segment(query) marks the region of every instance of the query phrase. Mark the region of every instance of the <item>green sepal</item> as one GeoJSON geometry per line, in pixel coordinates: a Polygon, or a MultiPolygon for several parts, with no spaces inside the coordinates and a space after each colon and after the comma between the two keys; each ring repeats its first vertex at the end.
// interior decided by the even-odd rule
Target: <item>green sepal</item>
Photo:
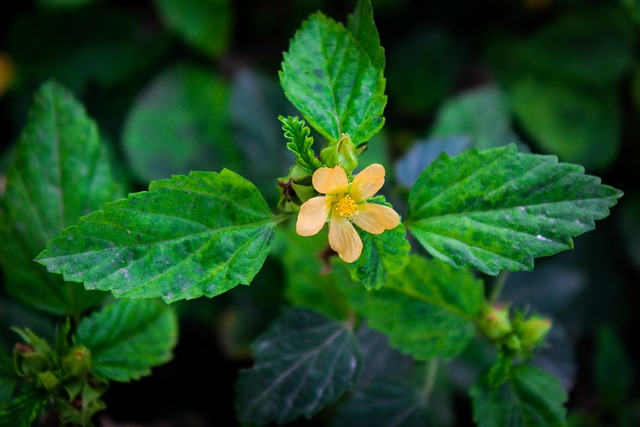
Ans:
{"type": "Polygon", "coordinates": [[[347,133],[343,133],[338,140],[330,142],[329,146],[323,149],[320,156],[323,164],[327,167],[333,168],[333,167],[338,166],[342,167],[348,176],[351,176],[352,172],[358,165],[358,160],[357,155],[363,150],[358,150],[347,133]]]}
{"type": "Polygon", "coordinates": [[[308,174],[298,164],[291,167],[289,175],[278,179],[277,186],[279,194],[278,208],[282,211],[289,213],[295,212],[299,212],[300,207],[304,202],[318,194],[312,184],[312,176],[308,174]]]}

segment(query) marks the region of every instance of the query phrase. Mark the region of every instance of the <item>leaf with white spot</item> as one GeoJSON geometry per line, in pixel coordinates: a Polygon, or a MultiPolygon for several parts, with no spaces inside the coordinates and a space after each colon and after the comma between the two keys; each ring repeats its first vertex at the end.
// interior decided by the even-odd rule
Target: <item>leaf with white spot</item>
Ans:
{"type": "Polygon", "coordinates": [[[431,255],[456,267],[473,267],[486,274],[496,275],[501,270],[532,270],[534,258],[551,255],[573,247],[572,238],[593,229],[595,221],[609,216],[609,210],[623,194],[620,190],[602,184],[599,178],[585,174],[582,166],[559,162],[556,156],[519,153],[514,145],[481,151],[474,149],[452,158],[444,153],[420,175],[409,195],[408,213],[405,225],[431,255]]]}
{"type": "Polygon", "coordinates": [[[102,211],[97,211],[81,219],[78,224],[63,230],[62,234],[48,243],[47,249],[36,259],[52,272],[62,273],[67,281],[82,281],[88,289],[110,290],[116,297],[145,298],[161,297],[167,302],[200,297],[214,297],[240,284],[249,284],[260,269],[270,249],[275,232],[274,217],[267,204],[255,186],[237,174],[225,169],[221,173],[207,172],[193,172],[188,176],[176,176],[170,179],[152,182],[149,191],[132,194],[127,198],[106,204],[102,211]]]}

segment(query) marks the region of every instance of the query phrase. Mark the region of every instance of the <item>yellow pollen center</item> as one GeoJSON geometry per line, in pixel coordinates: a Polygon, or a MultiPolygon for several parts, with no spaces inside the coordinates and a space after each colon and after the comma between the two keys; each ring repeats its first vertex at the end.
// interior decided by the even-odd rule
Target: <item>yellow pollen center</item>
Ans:
{"type": "Polygon", "coordinates": [[[334,208],[340,216],[349,218],[354,215],[358,215],[358,207],[355,201],[348,195],[343,196],[339,201],[334,204],[334,208]]]}

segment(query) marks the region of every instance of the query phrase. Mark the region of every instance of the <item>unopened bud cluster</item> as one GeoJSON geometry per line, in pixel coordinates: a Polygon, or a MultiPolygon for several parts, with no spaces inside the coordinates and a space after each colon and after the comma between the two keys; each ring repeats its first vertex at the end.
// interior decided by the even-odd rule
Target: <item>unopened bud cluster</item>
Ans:
{"type": "Polygon", "coordinates": [[[551,320],[535,314],[527,317],[519,311],[512,317],[508,306],[498,305],[487,305],[483,309],[478,322],[478,328],[481,333],[495,343],[501,348],[512,354],[521,356],[528,358],[535,349],[543,343],[552,325],[551,320]]]}
{"type": "Polygon", "coordinates": [[[61,419],[67,423],[75,425],[86,425],[87,420],[106,405],[99,398],[106,390],[106,384],[95,379],[91,374],[93,368],[90,349],[80,345],[72,346],[57,343],[54,348],[30,331],[15,329],[25,342],[15,344],[13,352],[14,369],[17,375],[23,378],[25,382],[38,389],[44,389],[50,396],[61,419]]]}

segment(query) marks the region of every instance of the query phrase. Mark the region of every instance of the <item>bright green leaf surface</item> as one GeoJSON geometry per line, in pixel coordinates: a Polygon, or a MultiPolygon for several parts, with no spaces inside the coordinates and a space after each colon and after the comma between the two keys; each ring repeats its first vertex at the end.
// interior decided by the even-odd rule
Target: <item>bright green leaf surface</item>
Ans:
{"type": "Polygon", "coordinates": [[[359,348],[353,332],[342,324],[315,312],[297,308],[287,308],[278,320],[252,345],[256,364],[251,368],[241,372],[236,387],[236,407],[239,420],[243,423],[255,425],[266,425],[273,421],[283,424],[302,416],[309,418],[326,406],[333,403],[344,393],[354,387],[360,371],[359,348]]]}
{"type": "Polygon", "coordinates": [[[38,261],[48,267],[49,271],[62,273],[67,280],[84,281],[87,289],[111,290],[118,297],[146,298],[161,297],[167,302],[204,296],[213,297],[241,284],[249,284],[262,265],[269,251],[275,231],[273,215],[255,186],[237,174],[225,169],[221,173],[197,172],[152,183],[148,192],[130,194],[128,198],[106,204],[103,211],[97,211],[82,219],[77,226],[70,227],[48,244],[48,249],[39,256],[38,261]]]}
{"type": "Polygon", "coordinates": [[[481,378],[471,391],[473,406],[474,419],[480,427],[563,427],[567,425],[565,420],[566,412],[562,405],[567,399],[567,394],[561,385],[559,380],[547,373],[537,368],[526,365],[520,365],[511,369],[509,379],[501,387],[491,388],[485,383],[485,379],[481,378]]]}
{"type": "Polygon", "coordinates": [[[134,176],[141,182],[163,179],[175,174],[186,174],[194,170],[210,171],[225,168],[236,170],[239,163],[238,149],[231,142],[231,130],[229,116],[229,89],[226,83],[208,70],[190,65],[182,64],[167,69],[152,81],[141,93],[130,111],[124,127],[123,140],[124,150],[128,158],[134,176]]]}
{"type": "Polygon", "coordinates": [[[90,350],[93,367],[92,374],[98,378],[126,382],[150,374],[152,368],[171,360],[172,351],[177,341],[177,318],[172,308],[158,301],[123,299],[116,300],[90,316],[82,319],[73,338],[74,344],[86,346],[90,350]]]}
{"type": "Polygon", "coordinates": [[[357,390],[351,398],[340,408],[338,416],[332,427],[353,427],[355,419],[359,423],[368,427],[423,427],[430,424],[426,423],[428,419],[426,412],[427,402],[420,390],[408,384],[395,379],[383,379],[375,382],[366,388],[357,390]]]}
{"type": "Polygon", "coordinates": [[[280,74],[280,80],[287,97],[306,119],[321,135],[330,140],[337,140],[342,133],[348,133],[356,146],[367,141],[380,130],[384,122],[383,112],[387,99],[384,94],[385,82],[382,69],[373,63],[368,53],[344,26],[328,18],[320,13],[316,13],[303,23],[290,44],[289,51],[285,53],[280,74]]]}
{"type": "MultiPolygon", "coordinates": [[[[378,288],[384,284],[388,276],[402,271],[409,260],[409,254],[412,248],[406,238],[406,229],[402,223],[395,228],[384,232],[378,235],[373,235],[356,228],[363,242],[363,250],[361,256],[353,263],[349,264],[351,275],[354,280],[361,281],[362,285],[368,289],[378,288]]],[[[392,207],[382,199],[379,203],[392,207]]]]}
{"type": "Polygon", "coordinates": [[[231,11],[229,0],[155,0],[155,4],[163,21],[193,47],[200,51],[213,57],[217,57],[226,49],[231,33],[231,11]]]}
{"type": "Polygon", "coordinates": [[[375,24],[372,5],[370,0],[359,0],[356,6],[354,13],[348,17],[348,23],[347,28],[368,54],[373,64],[382,70],[385,68],[385,52],[381,45],[379,33],[375,24]]]}
{"type": "Polygon", "coordinates": [[[7,188],[2,201],[0,233],[3,238],[0,247],[0,261],[8,278],[7,290],[13,295],[28,303],[48,311],[71,314],[77,313],[101,300],[103,295],[97,292],[89,293],[76,285],[64,284],[60,279],[48,274],[31,261],[45,247],[45,243],[62,229],[75,223],[80,217],[100,208],[103,203],[120,196],[122,189],[117,185],[111,172],[106,149],[100,142],[96,126],[70,92],[55,83],[50,82],[43,85],[37,93],[29,113],[28,122],[22,133],[13,159],[7,172],[7,188]]]}
{"type": "Polygon", "coordinates": [[[585,174],[581,166],[558,162],[556,157],[521,153],[512,145],[483,151],[473,149],[453,158],[444,154],[422,173],[409,195],[408,219],[405,223],[409,230],[432,255],[456,267],[471,266],[487,274],[496,275],[501,270],[532,270],[534,258],[550,255],[574,247],[571,238],[594,229],[594,221],[609,216],[609,208],[615,204],[623,192],[602,184],[599,178],[585,174]]]}
{"type": "Polygon", "coordinates": [[[430,260],[413,255],[402,273],[389,276],[386,282],[379,290],[365,291],[358,283],[345,284],[343,288],[355,309],[367,319],[370,327],[388,335],[391,345],[419,360],[424,360],[437,357],[448,359],[455,357],[463,351],[473,337],[475,332],[474,319],[480,312],[484,299],[482,282],[474,278],[470,271],[455,269],[437,260],[430,260]]]}

